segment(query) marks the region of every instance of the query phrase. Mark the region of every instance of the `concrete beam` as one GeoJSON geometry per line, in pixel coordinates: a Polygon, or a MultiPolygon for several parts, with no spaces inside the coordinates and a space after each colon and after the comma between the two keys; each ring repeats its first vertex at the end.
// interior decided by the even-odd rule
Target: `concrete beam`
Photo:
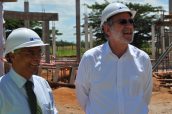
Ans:
{"type": "Polygon", "coordinates": [[[0,0],[0,2],[17,2],[17,0],[0,0]]]}
{"type": "Polygon", "coordinates": [[[172,21],[159,21],[154,24],[157,26],[172,26],[172,21]]]}
{"type": "Polygon", "coordinates": [[[14,11],[10,11],[4,10],[4,19],[10,19],[25,20],[30,20],[34,21],[32,20],[39,21],[57,21],[58,19],[58,13],[48,13],[34,12],[24,12],[14,11]]]}
{"type": "Polygon", "coordinates": [[[172,14],[168,14],[170,15],[164,15],[164,19],[172,19],[172,14]]]}

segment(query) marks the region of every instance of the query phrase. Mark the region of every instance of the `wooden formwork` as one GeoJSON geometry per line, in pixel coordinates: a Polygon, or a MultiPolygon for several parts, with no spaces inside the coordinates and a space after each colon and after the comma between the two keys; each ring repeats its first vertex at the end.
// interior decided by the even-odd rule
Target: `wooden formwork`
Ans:
{"type": "Polygon", "coordinates": [[[63,66],[57,65],[43,65],[41,66],[40,66],[38,74],[43,77],[49,82],[50,86],[54,88],[55,87],[63,86],[68,87],[73,87],[71,88],[75,87],[74,83],[75,81],[77,70],[77,66],[69,66],[61,65],[63,66]]]}
{"type": "Polygon", "coordinates": [[[172,72],[170,71],[166,72],[168,71],[164,72],[153,72],[154,84],[154,86],[159,86],[159,88],[163,88],[161,87],[169,89],[169,92],[172,92],[172,72]]]}

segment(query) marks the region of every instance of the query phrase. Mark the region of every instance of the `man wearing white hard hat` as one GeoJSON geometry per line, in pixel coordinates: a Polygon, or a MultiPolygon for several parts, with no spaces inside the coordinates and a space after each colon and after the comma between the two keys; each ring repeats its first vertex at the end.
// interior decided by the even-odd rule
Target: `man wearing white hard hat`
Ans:
{"type": "Polygon", "coordinates": [[[152,67],[149,56],[143,51],[129,44],[133,41],[134,23],[133,19],[135,14],[125,5],[121,3],[112,3],[107,5],[103,11],[101,17],[101,22],[100,26],[105,35],[107,42],[99,46],[93,48],[85,52],[80,62],[77,74],[75,83],[76,87],[76,92],[78,100],[81,106],[86,114],[148,114],[148,105],[150,101],[152,89],[152,67]]]}
{"type": "Polygon", "coordinates": [[[5,44],[5,50],[4,55],[7,59],[7,61],[11,63],[12,66],[9,72],[0,78],[0,114],[57,114],[58,112],[55,106],[51,88],[50,87],[47,81],[43,78],[39,76],[35,75],[38,69],[41,57],[41,47],[46,45],[48,44],[44,44],[40,37],[39,37],[37,33],[30,29],[24,28],[19,28],[17,29],[12,31],[12,32],[8,37],[5,44]]]}

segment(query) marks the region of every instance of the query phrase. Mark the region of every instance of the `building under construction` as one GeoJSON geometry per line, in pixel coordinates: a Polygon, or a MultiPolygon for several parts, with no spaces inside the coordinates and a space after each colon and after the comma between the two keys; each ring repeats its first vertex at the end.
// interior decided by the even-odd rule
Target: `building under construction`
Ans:
{"type": "Polygon", "coordinates": [[[167,15],[164,14],[164,11],[162,12],[161,17],[153,26],[152,24],[152,56],[151,56],[153,68],[153,75],[159,82],[159,86],[162,87],[166,87],[171,89],[172,85],[172,50],[171,52],[172,44],[172,1],[170,0],[169,1],[169,14],[167,15]]]}

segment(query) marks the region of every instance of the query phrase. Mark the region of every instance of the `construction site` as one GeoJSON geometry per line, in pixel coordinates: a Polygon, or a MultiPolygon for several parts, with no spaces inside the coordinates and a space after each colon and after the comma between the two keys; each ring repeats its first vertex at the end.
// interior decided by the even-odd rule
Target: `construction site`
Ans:
{"type": "MultiPolygon", "coordinates": [[[[165,14],[163,10],[160,16],[161,18],[152,25],[152,40],[150,44],[151,45],[152,53],[150,56],[152,62],[152,66],[153,74],[152,72],[153,82],[153,95],[150,106],[150,114],[172,114],[172,56],[172,50],[171,52],[172,44],[172,0],[169,0],[169,14],[165,14]]],[[[76,0],[76,49],[77,53],[76,57],[72,57],[56,59],[56,55],[55,32],[52,33],[54,37],[52,44],[53,44],[53,53],[54,54],[50,55],[50,47],[46,45],[45,51],[45,55],[42,56],[42,59],[39,67],[38,74],[46,79],[49,83],[53,90],[53,92],[56,102],[60,114],[84,114],[83,110],[80,107],[76,99],[75,90],[75,84],[74,84],[77,73],[78,66],[81,58],[80,47],[80,0],[76,0]]],[[[43,39],[45,43],[50,43],[48,31],[49,31],[49,21],[58,21],[59,17],[58,13],[51,13],[29,12],[29,2],[25,0],[24,5],[24,11],[22,12],[14,11],[10,11],[4,10],[4,19],[15,19],[24,20],[25,26],[29,28],[29,21],[43,21],[42,27],[43,39]]],[[[86,49],[88,44],[88,39],[86,41],[86,49]]],[[[12,2],[17,2],[16,0],[12,2]]],[[[55,31],[55,27],[54,29],[53,31],[55,31]]]]}
{"type": "MultiPolygon", "coordinates": [[[[164,12],[163,10],[160,16],[160,19],[153,25],[152,26],[152,56],[151,56],[153,68],[153,78],[155,78],[155,81],[158,82],[158,85],[155,85],[157,90],[159,89],[160,91],[161,87],[169,89],[169,93],[171,91],[172,83],[171,69],[172,61],[172,54],[171,50],[172,46],[172,27],[171,29],[172,23],[172,17],[171,13],[168,14],[170,15],[165,15],[164,12]]],[[[171,8],[170,4],[172,4],[170,0],[169,1],[169,12],[171,12],[172,12],[172,8],[171,8]]]]}
{"type": "MultiPolygon", "coordinates": [[[[171,50],[172,46],[172,14],[166,15],[163,10],[160,15],[160,19],[157,22],[152,25],[152,39],[151,43],[152,55],[150,55],[151,61],[152,59],[153,71],[153,77],[155,77],[159,82],[160,80],[160,87],[162,86],[170,89],[172,85],[171,72],[172,64],[171,59],[172,61],[172,54],[171,50]]],[[[52,32],[53,38],[52,43],[53,53],[54,54],[50,55],[50,47],[46,46],[45,50],[45,54],[42,58],[42,60],[40,64],[40,68],[38,72],[41,76],[43,72],[46,78],[53,86],[57,86],[61,83],[58,82],[64,82],[64,86],[70,86],[74,87],[74,82],[77,71],[77,68],[81,58],[80,49],[80,26],[77,26],[81,24],[80,23],[79,17],[80,19],[80,13],[78,9],[80,8],[80,2],[76,1],[76,15],[77,13],[76,20],[76,52],[77,50],[76,55],[77,54],[75,58],[69,58],[71,57],[59,59],[56,56],[55,32],[55,28],[54,26],[52,32]],[[43,70],[44,72],[41,71],[43,70]]],[[[52,21],[59,21],[58,18],[58,13],[33,12],[29,12],[29,2],[26,0],[24,3],[24,11],[22,12],[16,11],[12,11],[4,10],[4,19],[14,19],[23,20],[25,25],[25,27],[29,28],[29,21],[42,21],[42,32],[43,39],[45,43],[50,43],[49,35],[50,33],[43,31],[49,31],[49,22],[52,21]]],[[[87,35],[85,42],[86,40],[85,46],[86,50],[88,50],[88,40],[88,36],[87,35]]],[[[172,10],[169,4],[169,6],[169,12],[172,10]]],[[[88,27],[88,20],[85,21],[85,22],[88,27]]],[[[169,3],[170,4],[172,4],[171,1],[169,0],[169,3]]],[[[87,18],[89,17],[84,17],[87,18]]]]}

